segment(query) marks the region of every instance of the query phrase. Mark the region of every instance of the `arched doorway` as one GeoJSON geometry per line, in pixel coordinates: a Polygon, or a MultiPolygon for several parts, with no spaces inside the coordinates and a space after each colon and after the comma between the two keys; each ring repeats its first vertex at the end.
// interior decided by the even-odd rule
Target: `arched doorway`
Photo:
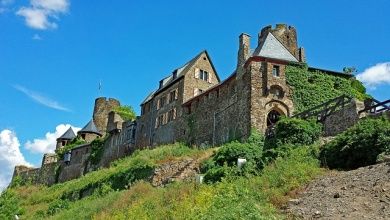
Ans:
{"type": "Polygon", "coordinates": [[[270,127],[275,125],[280,118],[283,113],[281,113],[278,111],[274,109],[270,111],[267,116],[267,127],[270,127]]]}

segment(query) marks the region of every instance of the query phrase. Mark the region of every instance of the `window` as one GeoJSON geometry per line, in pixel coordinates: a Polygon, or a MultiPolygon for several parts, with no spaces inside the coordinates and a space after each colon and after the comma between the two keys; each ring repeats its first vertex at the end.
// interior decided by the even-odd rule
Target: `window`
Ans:
{"type": "Polygon", "coordinates": [[[272,96],[274,98],[283,98],[284,94],[283,89],[281,87],[273,85],[270,89],[269,92],[272,96]]]}
{"type": "Polygon", "coordinates": [[[201,70],[200,71],[200,79],[201,79],[208,82],[209,74],[207,71],[201,70]]]}
{"type": "Polygon", "coordinates": [[[178,99],[178,90],[176,89],[172,91],[171,91],[169,95],[169,103],[173,102],[173,101],[178,99]]]}
{"type": "Polygon", "coordinates": [[[162,124],[163,126],[164,120],[164,114],[160,115],[156,118],[156,123],[155,128],[157,128],[161,126],[162,124]]]}
{"type": "Polygon", "coordinates": [[[172,121],[176,119],[176,108],[172,109],[168,112],[168,122],[172,121]]]}
{"type": "Polygon", "coordinates": [[[203,80],[207,82],[209,82],[210,75],[209,74],[207,71],[200,69],[195,69],[195,78],[203,80]]]}
{"type": "Polygon", "coordinates": [[[157,110],[161,108],[165,105],[166,99],[166,97],[164,96],[162,97],[159,99],[158,98],[157,106],[157,110]]]}
{"type": "Polygon", "coordinates": [[[272,71],[272,75],[275,77],[279,77],[280,75],[280,70],[279,66],[274,65],[272,71]]]}

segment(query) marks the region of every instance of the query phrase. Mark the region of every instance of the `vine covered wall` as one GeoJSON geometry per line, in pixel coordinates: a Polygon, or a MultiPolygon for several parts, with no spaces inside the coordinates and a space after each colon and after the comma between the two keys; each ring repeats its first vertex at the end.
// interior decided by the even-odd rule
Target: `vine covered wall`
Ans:
{"type": "Polygon", "coordinates": [[[367,92],[361,82],[352,77],[349,78],[341,76],[332,75],[319,71],[310,71],[306,65],[286,65],[286,78],[287,82],[292,88],[292,97],[295,107],[295,113],[298,113],[316,106],[344,94],[358,99],[362,100],[371,97],[365,93],[367,92]]]}

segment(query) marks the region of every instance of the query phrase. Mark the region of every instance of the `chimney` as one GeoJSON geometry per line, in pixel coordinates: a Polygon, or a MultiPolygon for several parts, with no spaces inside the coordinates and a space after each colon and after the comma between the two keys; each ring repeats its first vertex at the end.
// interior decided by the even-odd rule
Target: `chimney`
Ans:
{"type": "Polygon", "coordinates": [[[249,58],[250,54],[250,35],[246,34],[247,33],[242,33],[239,37],[239,47],[237,63],[237,68],[242,67],[245,63],[248,58],[249,58]]]}
{"type": "Polygon", "coordinates": [[[303,62],[306,63],[306,59],[305,52],[303,47],[300,47],[299,50],[299,62],[303,62]]]}

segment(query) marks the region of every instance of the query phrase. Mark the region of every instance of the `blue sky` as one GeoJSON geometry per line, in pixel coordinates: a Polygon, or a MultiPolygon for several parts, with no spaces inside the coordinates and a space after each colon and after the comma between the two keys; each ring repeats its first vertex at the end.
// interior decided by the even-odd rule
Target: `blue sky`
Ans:
{"type": "MultiPolygon", "coordinates": [[[[204,1],[131,1],[127,0],[115,1],[31,0],[21,1],[0,0],[0,103],[0,144],[0,151],[5,151],[9,148],[20,150],[14,159],[0,158],[0,162],[12,166],[17,162],[26,162],[39,167],[43,151],[48,151],[59,132],[67,128],[60,124],[70,124],[80,128],[91,119],[94,99],[99,95],[98,85],[101,80],[103,87],[100,95],[118,98],[123,104],[131,105],[139,113],[139,104],[149,92],[157,87],[159,80],[203,50],[207,49],[222,79],[226,78],[235,68],[239,33],[246,32],[252,36],[252,48],[256,43],[258,30],[269,24],[286,23],[297,27],[299,44],[304,47],[309,65],[322,68],[341,71],[344,66],[355,66],[360,74],[369,68],[362,77],[370,87],[369,93],[379,100],[390,99],[390,63],[390,19],[389,15],[390,1],[384,0],[369,1],[359,0],[352,1],[342,0],[293,1],[204,1]]],[[[0,178],[9,178],[8,170],[0,178]]]]}

